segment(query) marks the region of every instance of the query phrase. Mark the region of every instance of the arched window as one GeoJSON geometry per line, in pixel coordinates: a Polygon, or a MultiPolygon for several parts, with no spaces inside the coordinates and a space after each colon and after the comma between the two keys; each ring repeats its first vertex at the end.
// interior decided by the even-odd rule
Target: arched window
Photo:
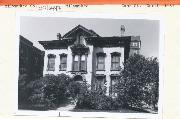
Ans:
{"type": "Polygon", "coordinates": [[[84,44],[84,36],[80,35],[79,38],[79,42],[80,44],[84,44]]]}
{"type": "Polygon", "coordinates": [[[48,61],[47,70],[50,71],[54,71],[55,69],[55,60],[56,56],[53,54],[48,54],[48,61]]]}
{"type": "Polygon", "coordinates": [[[83,81],[83,77],[80,75],[76,75],[75,77],[74,75],[74,79],[73,77],[74,81],[78,81],[82,82],[83,81]]]}

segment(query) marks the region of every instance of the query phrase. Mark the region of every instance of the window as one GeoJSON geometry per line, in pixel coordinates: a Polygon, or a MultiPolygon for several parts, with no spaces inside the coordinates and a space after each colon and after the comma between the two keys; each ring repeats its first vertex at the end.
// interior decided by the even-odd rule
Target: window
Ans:
{"type": "Polygon", "coordinates": [[[67,54],[60,54],[60,68],[59,66],[60,70],[66,70],[67,66],[67,54]]]}
{"type": "Polygon", "coordinates": [[[85,40],[84,36],[80,34],[79,36],[78,34],[78,37],[76,41],[75,40],[75,44],[85,44],[85,40]]]}
{"type": "Polygon", "coordinates": [[[105,55],[107,54],[103,53],[97,53],[97,68],[95,69],[100,70],[105,70],[105,55]]]}
{"type": "Polygon", "coordinates": [[[48,57],[48,61],[47,70],[50,71],[54,71],[55,69],[55,58],[56,56],[52,54],[49,54],[48,57]]]}
{"type": "Polygon", "coordinates": [[[84,44],[84,36],[80,35],[79,38],[79,42],[80,44],[84,44]]]}
{"type": "Polygon", "coordinates": [[[116,84],[118,80],[118,76],[111,76],[110,86],[110,90],[108,91],[110,91],[110,95],[113,97],[116,97],[117,96],[116,87],[115,89],[115,84],[116,84]]]}
{"type": "Polygon", "coordinates": [[[78,71],[79,69],[79,65],[78,67],[79,63],[78,65],[79,59],[78,55],[75,55],[73,59],[74,59],[73,64],[73,71],[78,71]]]}
{"type": "Polygon", "coordinates": [[[131,42],[131,46],[135,48],[140,48],[140,42],[136,41],[137,42],[133,41],[135,42],[131,42]]]}
{"type": "Polygon", "coordinates": [[[114,52],[115,53],[111,53],[111,70],[120,70],[120,53],[114,52]]]}
{"type": "Polygon", "coordinates": [[[80,65],[81,69],[80,67],[81,71],[85,71],[86,69],[86,61],[85,63],[86,60],[85,55],[82,55],[81,58],[81,64],[80,65]]]}
{"type": "Polygon", "coordinates": [[[73,58],[73,71],[86,71],[86,66],[87,60],[86,56],[87,57],[86,55],[74,55],[73,58]]]}
{"type": "Polygon", "coordinates": [[[138,46],[138,43],[137,42],[133,42],[133,44],[132,45],[136,47],[138,46]]]}
{"type": "Polygon", "coordinates": [[[102,76],[97,76],[96,79],[95,89],[98,90],[103,90],[104,88],[105,80],[105,76],[104,75],[102,76]]]}

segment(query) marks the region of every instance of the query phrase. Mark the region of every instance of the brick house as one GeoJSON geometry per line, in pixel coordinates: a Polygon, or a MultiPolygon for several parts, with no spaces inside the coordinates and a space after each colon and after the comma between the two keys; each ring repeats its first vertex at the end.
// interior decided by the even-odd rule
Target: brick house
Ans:
{"type": "Polygon", "coordinates": [[[58,40],[46,41],[38,41],[43,46],[45,50],[43,75],[50,74],[57,75],[63,73],[68,75],[72,77],[77,81],[83,81],[89,84],[91,84],[91,88],[98,89],[103,89],[105,85],[107,89],[106,93],[112,95],[113,86],[117,79],[123,66],[123,62],[131,55],[135,53],[139,53],[140,48],[141,44],[139,36],[124,36],[102,37],[92,30],[86,28],[80,25],[78,25],[64,35],[58,34],[58,40]]]}

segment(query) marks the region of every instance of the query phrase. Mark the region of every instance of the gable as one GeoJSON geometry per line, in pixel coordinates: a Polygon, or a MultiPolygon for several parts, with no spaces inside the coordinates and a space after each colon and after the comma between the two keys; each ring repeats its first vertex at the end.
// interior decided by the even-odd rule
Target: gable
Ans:
{"type": "Polygon", "coordinates": [[[76,37],[78,34],[82,34],[83,36],[90,37],[99,37],[99,35],[92,30],[86,28],[80,25],[77,26],[68,32],[62,37],[65,38],[71,38],[69,37],[73,38],[77,38],[76,37]]]}

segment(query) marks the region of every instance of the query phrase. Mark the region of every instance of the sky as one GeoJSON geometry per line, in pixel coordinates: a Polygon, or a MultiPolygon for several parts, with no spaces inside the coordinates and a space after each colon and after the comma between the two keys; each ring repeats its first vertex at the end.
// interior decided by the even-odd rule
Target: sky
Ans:
{"type": "Polygon", "coordinates": [[[32,42],[34,46],[44,51],[44,48],[37,42],[40,41],[57,40],[57,33],[60,33],[62,36],[69,31],[75,27],[80,24],[81,25],[88,29],[92,29],[94,31],[102,37],[120,36],[121,34],[120,29],[121,25],[125,25],[125,31],[124,36],[140,36],[141,44],[141,48],[140,53],[146,56],[147,57],[159,57],[159,21],[157,20],[132,19],[118,19],[86,18],[75,18],[53,17],[40,17],[24,16],[20,18],[20,35],[21,35],[26,38],[32,42]]]}

